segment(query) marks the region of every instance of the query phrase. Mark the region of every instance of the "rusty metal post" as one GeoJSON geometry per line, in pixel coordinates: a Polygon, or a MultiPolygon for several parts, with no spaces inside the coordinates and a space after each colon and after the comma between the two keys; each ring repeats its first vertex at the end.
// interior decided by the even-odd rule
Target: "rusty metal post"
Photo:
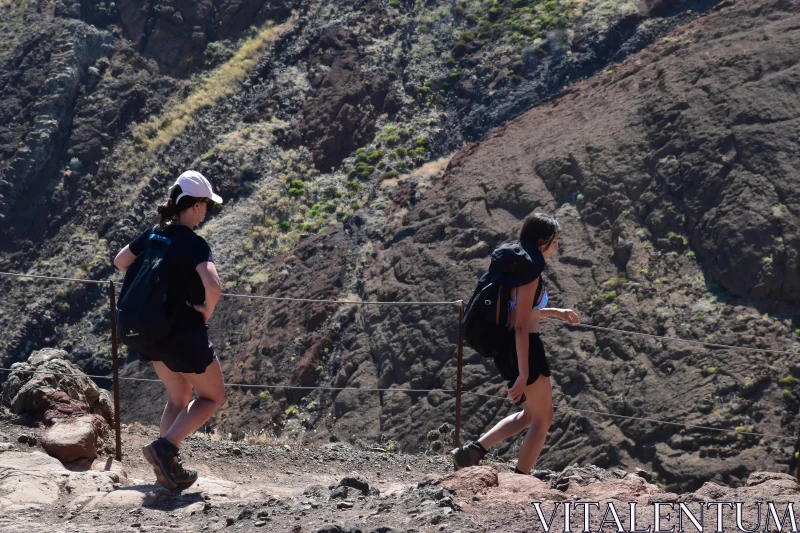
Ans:
{"type": "Polygon", "coordinates": [[[122,458],[121,447],[120,408],[119,377],[119,362],[118,353],[116,315],[116,300],[115,287],[113,281],[109,281],[110,314],[111,326],[111,339],[112,351],[113,373],[114,418],[116,438],[116,460],[120,462],[122,458]]]}
{"type": "Polygon", "coordinates": [[[463,360],[463,333],[462,322],[465,306],[463,301],[459,301],[459,317],[458,328],[459,334],[458,339],[458,357],[457,376],[456,399],[456,409],[455,432],[454,443],[456,447],[460,447],[461,415],[462,378],[463,360]]]}

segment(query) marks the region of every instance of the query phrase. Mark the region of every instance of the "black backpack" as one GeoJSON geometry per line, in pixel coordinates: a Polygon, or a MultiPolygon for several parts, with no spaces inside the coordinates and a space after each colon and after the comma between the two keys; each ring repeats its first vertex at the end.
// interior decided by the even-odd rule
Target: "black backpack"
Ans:
{"type": "MultiPolygon", "coordinates": [[[[492,252],[489,270],[481,277],[467,306],[461,323],[466,343],[481,356],[490,358],[500,355],[497,350],[502,347],[508,330],[508,304],[511,288],[528,284],[540,277],[545,265],[544,259],[537,247],[517,242],[504,244],[492,252]]],[[[543,285],[539,283],[534,301],[539,301],[543,285]]]]}
{"type": "Polygon", "coordinates": [[[148,239],[146,248],[133,262],[126,273],[117,305],[117,331],[120,342],[136,350],[146,347],[165,336],[171,329],[179,311],[178,302],[168,301],[169,273],[169,257],[172,241],[165,237],[152,232],[148,239]]]}

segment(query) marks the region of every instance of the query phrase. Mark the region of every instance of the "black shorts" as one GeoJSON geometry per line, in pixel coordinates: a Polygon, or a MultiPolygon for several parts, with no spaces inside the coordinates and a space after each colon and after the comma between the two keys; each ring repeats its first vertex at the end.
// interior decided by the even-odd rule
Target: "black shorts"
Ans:
{"type": "MultiPolygon", "coordinates": [[[[495,357],[495,364],[502,377],[508,381],[510,388],[519,376],[519,369],[517,359],[515,332],[512,330],[507,333],[503,345],[495,357]]],[[[546,358],[544,346],[539,333],[529,333],[529,347],[528,352],[529,374],[527,385],[531,385],[542,375],[547,377],[551,376],[549,365],[546,358]]]]}
{"type": "Polygon", "coordinates": [[[187,306],[184,312],[180,314],[168,335],[139,352],[139,359],[145,361],[161,361],[173,372],[203,374],[206,369],[216,358],[214,348],[208,337],[208,327],[204,322],[202,314],[187,306]]]}

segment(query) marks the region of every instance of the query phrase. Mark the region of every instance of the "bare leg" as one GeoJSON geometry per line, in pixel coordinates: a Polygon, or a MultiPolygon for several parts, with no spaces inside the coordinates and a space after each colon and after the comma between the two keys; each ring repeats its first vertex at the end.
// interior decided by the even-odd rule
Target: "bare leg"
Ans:
{"type": "Polygon", "coordinates": [[[522,411],[516,412],[506,417],[498,423],[478,440],[479,444],[486,450],[530,426],[532,419],[526,406],[522,411]]]}
{"type": "Polygon", "coordinates": [[[208,421],[223,402],[225,395],[223,378],[219,361],[215,360],[208,366],[203,374],[183,373],[179,375],[191,384],[198,397],[187,404],[177,415],[174,421],[164,436],[178,448],[182,440],[199,428],[208,421]]]}
{"type": "Polygon", "coordinates": [[[537,460],[540,454],[553,419],[552,392],[550,377],[540,376],[533,384],[527,387],[525,392],[526,396],[525,411],[530,412],[532,421],[521,446],[517,467],[521,472],[530,472],[537,460]]]}
{"type": "Polygon", "coordinates": [[[156,361],[152,361],[155,371],[167,390],[168,400],[163,412],[160,424],[160,436],[165,436],[177,417],[178,413],[188,405],[191,399],[192,387],[190,383],[184,378],[182,374],[174,372],[168,369],[164,363],[156,361]]]}

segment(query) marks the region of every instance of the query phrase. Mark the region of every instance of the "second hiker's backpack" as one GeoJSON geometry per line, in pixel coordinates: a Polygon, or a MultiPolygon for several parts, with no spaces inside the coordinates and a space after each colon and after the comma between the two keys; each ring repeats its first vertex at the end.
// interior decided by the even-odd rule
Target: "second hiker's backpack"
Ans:
{"type": "MultiPolygon", "coordinates": [[[[509,243],[501,246],[492,252],[489,270],[481,277],[465,311],[461,325],[466,343],[483,357],[494,357],[501,346],[506,335],[508,318],[508,305],[510,289],[531,283],[541,275],[545,265],[544,258],[535,246],[525,246],[521,243],[509,243]]],[[[539,283],[534,301],[538,301],[543,283],[539,283]]]]}
{"type": "Polygon", "coordinates": [[[173,326],[181,302],[168,301],[169,273],[168,257],[172,241],[165,237],[154,233],[149,236],[145,249],[133,262],[126,273],[117,306],[117,319],[118,339],[124,344],[137,350],[148,346],[165,336],[173,326]]]}

